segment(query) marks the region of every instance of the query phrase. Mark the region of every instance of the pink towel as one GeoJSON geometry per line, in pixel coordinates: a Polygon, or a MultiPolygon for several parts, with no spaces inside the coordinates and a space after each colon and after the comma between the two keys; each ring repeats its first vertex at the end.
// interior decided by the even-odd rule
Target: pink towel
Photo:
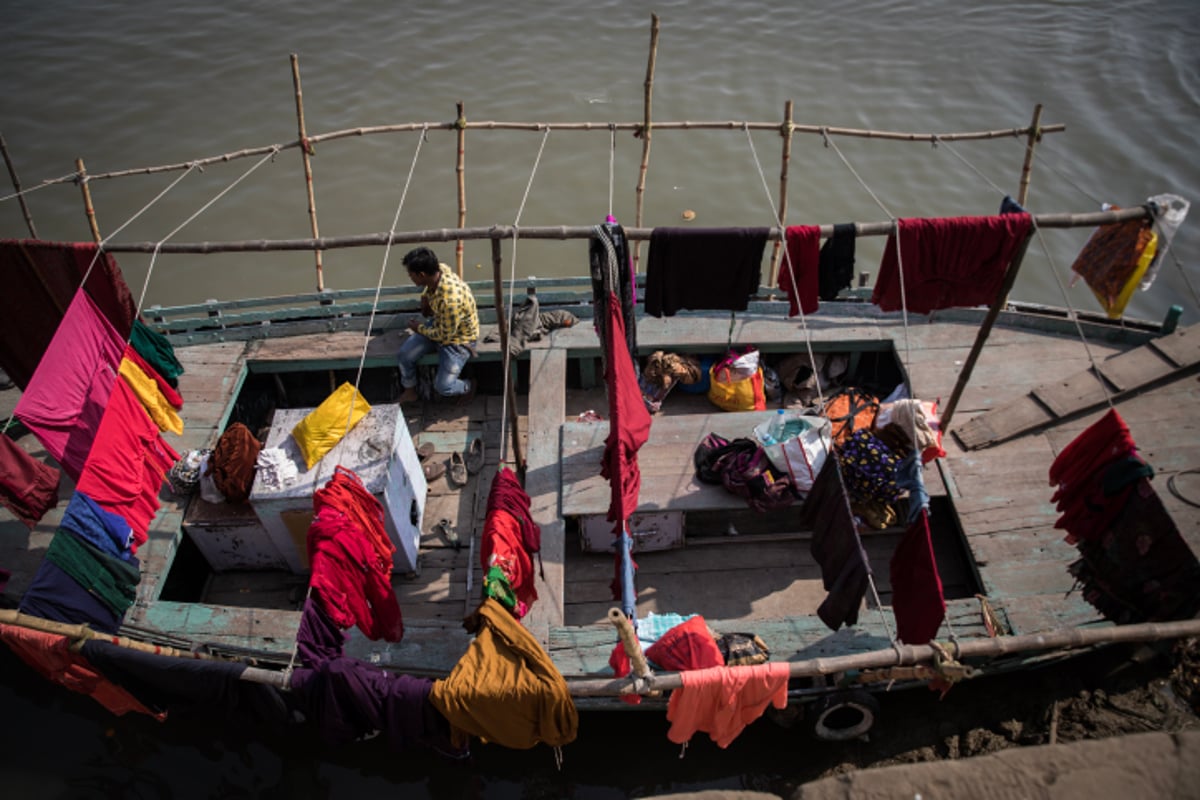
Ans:
{"type": "Polygon", "coordinates": [[[719,747],[726,748],[748,724],[758,719],[770,703],[779,709],[786,707],[789,670],[787,662],[769,662],[759,665],[735,667],[716,667],[679,673],[684,686],[673,691],[669,700],[667,718],[672,724],[667,737],[678,745],[687,742],[696,731],[706,731],[719,747]]]}

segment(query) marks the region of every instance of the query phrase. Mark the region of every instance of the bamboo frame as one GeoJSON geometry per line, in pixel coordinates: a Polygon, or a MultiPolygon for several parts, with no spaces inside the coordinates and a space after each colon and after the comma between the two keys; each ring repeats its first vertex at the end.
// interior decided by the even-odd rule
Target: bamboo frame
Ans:
{"type": "Polygon", "coordinates": [[[1031,179],[1032,166],[1036,144],[1041,139],[1041,132],[1039,128],[1043,106],[1039,103],[1035,107],[1027,135],[1026,151],[1021,173],[1017,202],[1022,206],[1026,205],[1031,179]]]}
{"type": "MultiPolygon", "coordinates": [[[[654,72],[656,63],[659,28],[659,17],[655,14],[651,14],[651,34],[644,90],[644,110],[642,126],[637,134],[642,138],[643,146],[638,179],[635,191],[635,227],[641,227],[643,219],[645,185],[651,148],[652,128],[652,95],[654,72]]],[[[635,243],[632,259],[635,274],[639,270],[640,258],[640,243],[635,243]]]]}
{"type": "MultiPolygon", "coordinates": [[[[781,229],[785,228],[788,199],[787,192],[792,143],[793,102],[789,100],[785,102],[784,121],[780,128],[780,133],[783,139],[781,159],[779,204],[778,213],[778,223],[781,229]]],[[[777,286],[777,280],[781,263],[780,255],[783,242],[782,238],[775,241],[773,245],[769,277],[767,285],[772,287],[777,286]]]]}
{"type": "MultiPolygon", "coordinates": [[[[456,119],[457,135],[457,154],[456,165],[458,196],[458,227],[463,228],[466,224],[465,163],[465,148],[466,122],[464,110],[464,104],[461,100],[456,103],[457,115],[456,119]]],[[[455,251],[457,276],[462,278],[464,267],[464,240],[457,239],[455,251]]]]}
{"type": "Polygon", "coordinates": [[[98,226],[88,184],[89,178],[82,158],[76,158],[76,179],[80,187],[85,209],[85,213],[94,242],[98,244],[102,242],[102,238],[98,226]]]}
{"type": "MultiPolygon", "coordinates": [[[[309,219],[313,238],[320,239],[316,209],[311,160],[314,150],[307,137],[306,130],[301,83],[297,55],[293,53],[290,57],[298,125],[298,133],[305,177],[309,219]]],[[[315,249],[316,291],[324,291],[322,253],[321,249],[315,249]]]]}
{"type": "Polygon", "coordinates": [[[0,148],[5,162],[26,223],[32,238],[39,238],[29,209],[22,192],[20,181],[14,165],[10,157],[4,137],[0,133],[0,148]]]}
{"type": "Polygon", "coordinates": [[[518,467],[517,472],[523,476],[526,465],[520,444],[519,415],[516,406],[516,395],[510,371],[510,360],[508,344],[509,328],[504,307],[502,288],[503,284],[501,271],[502,259],[500,239],[492,239],[493,283],[494,298],[503,362],[513,457],[518,467]]]}

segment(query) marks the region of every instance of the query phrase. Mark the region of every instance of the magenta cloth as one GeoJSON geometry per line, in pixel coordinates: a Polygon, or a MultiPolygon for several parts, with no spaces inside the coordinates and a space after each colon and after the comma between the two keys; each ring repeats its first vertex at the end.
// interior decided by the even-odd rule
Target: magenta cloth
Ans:
{"type": "Polygon", "coordinates": [[[58,501],[58,490],[61,474],[58,470],[35,459],[5,435],[0,434],[0,503],[6,507],[28,527],[32,529],[45,513],[56,506],[58,501]]]}
{"type": "Polygon", "coordinates": [[[786,256],[779,266],[778,287],[787,293],[789,301],[789,316],[795,316],[802,311],[807,315],[818,310],[819,271],[820,257],[820,226],[788,226],[785,232],[786,256]]]}
{"type": "Polygon", "coordinates": [[[937,566],[931,539],[927,511],[923,508],[896,547],[890,562],[890,573],[893,596],[892,601],[899,640],[908,645],[926,644],[934,638],[944,618],[946,609],[943,586],[937,566]]]}
{"type": "Polygon", "coordinates": [[[79,479],[114,386],[125,343],[85,291],[79,290],[70,304],[42,360],[16,406],[15,414],[37,437],[47,451],[74,481],[79,479]]]}
{"type": "Polygon", "coordinates": [[[902,219],[898,221],[901,250],[898,259],[895,232],[888,237],[871,300],[885,312],[902,309],[899,262],[903,262],[904,294],[908,312],[925,313],[941,308],[990,305],[996,297],[1013,256],[1028,235],[1032,224],[1030,214],[1014,214],[990,216],[926,219],[902,219]]]}
{"type": "Polygon", "coordinates": [[[97,258],[98,245],[91,243],[50,242],[38,240],[0,240],[0,274],[4,275],[5,289],[0,295],[0,365],[21,389],[26,387],[83,279],[88,274],[86,290],[97,306],[122,337],[128,338],[136,311],[129,289],[112,255],[104,252],[97,258]]]}
{"type": "Polygon", "coordinates": [[[158,429],[125,381],[116,381],[94,443],[76,488],[91,498],[100,508],[124,518],[132,530],[131,552],[136,553],[138,547],[147,540],[149,525],[159,508],[158,496],[167,472],[181,456],[162,439],[158,429]]]}
{"type": "Polygon", "coordinates": [[[611,499],[607,520],[621,524],[636,510],[640,485],[640,472],[636,454],[649,437],[651,418],[643,400],[631,359],[626,356],[624,326],[616,296],[610,292],[609,305],[609,324],[605,329],[607,339],[603,344],[606,354],[606,385],[609,405],[610,427],[603,456],[601,475],[609,481],[611,488],[611,499]]]}

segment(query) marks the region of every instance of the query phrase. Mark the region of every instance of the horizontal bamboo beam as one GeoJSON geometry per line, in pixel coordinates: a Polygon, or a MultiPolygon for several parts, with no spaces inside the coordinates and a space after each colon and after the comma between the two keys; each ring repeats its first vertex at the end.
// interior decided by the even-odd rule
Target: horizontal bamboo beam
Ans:
{"type": "MultiPolygon", "coordinates": [[[[315,239],[260,240],[190,243],[166,243],[152,242],[110,243],[104,246],[108,252],[146,253],[205,254],[231,252],[299,251],[326,250],[427,242],[446,242],[458,240],[496,240],[511,239],[518,228],[509,224],[484,227],[427,229],[419,231],[365,234],[342,237],[323,237],[315,239]]],[[[1050,229],[1089,227],[1112,224],[1147,217],[1149,213],[1144,207],[1139,206],[1113,211],[1033,215],[1035,227],[1050,229]]],[[[593,226],[554,226],[522,227],[518,231],[521,239],[561,240],[588,239],[593,235],[593,226]]],[[[890,221],[855,223],[857,236],[886,236],[894,230],[894,224],[890,221]]],[[[631,240],[649,240],[654,228],[625,228],[626,237],[631,240]]],[[[770,227],[767,240],[779,241],[784,231],[780,227],[770,227]]],[[[832,236],[834,224],[821,224],[821,237],[832,236]]]]}
{"type": "MultiPolygon", "coordinates": [[[[889,131],[800,124],[790,124],[791,133],[918,142],[985,140],[999,138],[1029,136],[1029,127],[963,132],[934,133],[889,131]]],[[[247,157],[260,156],[302,146],[301,140],[243,149],[220,155],[168,164],[88,174],[88,179],[93,181],[182,170],[227,162],[247,157]]],[[[643,122],[582,122],[574,123],[476,121],[465,123],[465,129],[529,131],[604,131],[620,130],[638,133],[645,127],[643,122]]],[[[308,136],[306,143],[313,146],[323,142],[373,135],[437,130],[456,131],[463,127],[456,121],[446,122],[429,122],[357,127],[308,136]]],[[[786,133],[785,126],[778,122],[729,121],[690,121],[654,122],[654,130],[765,130],[786,133]]],[[[79,176],[74,174],[43,181],[37,186],[74,182],[79,176]]],[[[1037,131],[1041,134],[1065,132],[1065,124],[1042,125],[1037,131]]]]}
{"type": "MultiPolygon", "coordinates": [[[[1200,619],[1173,622],[1149,623],[1093,628],[1069,628],[1033,634],[961,641],[945,647],[956,660],[988,658],[1043,651],[1077,649],[1103,644],[1130,643],[1194,637],[1200,635],[1200,619]]],[[[912,665],[933,661],[941,652],[930,645],[898,645],[893,648],[849,655],[792,662],[788,664],[790,678],[812,677],[856,670],[912,665]]],[[[646,695],[652,692],[682,688],[681,673],[659,673],[647,679],[592,679],[567,682],[571,693],[575,697],[596,697],[632,694],[646,695]]],[[[750,667],[728,667],[732,671],[754,669],[750,667]]]]}

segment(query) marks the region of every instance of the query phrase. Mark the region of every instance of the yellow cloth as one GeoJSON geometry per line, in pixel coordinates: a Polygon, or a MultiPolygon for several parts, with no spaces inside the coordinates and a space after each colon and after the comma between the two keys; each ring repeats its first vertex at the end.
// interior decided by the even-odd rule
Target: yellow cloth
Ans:
{"type": "Polygon", "coordinates": [[[293,428],[292,434],[310,470],[323,457],[370,411],[371,407],[351,383],[345,382],[293,428]]]}
{"type": "Polygon", "coordinates": [[[479,337],[479,325],[475,298],[469,286],[445,264],[439,264],[440,278],[435,289],[424,289],[422,296],[428,301],[433,318],[432,324],[419,326],[416,331],[440,345],[454,344],[459,345],[473,344],[479,337]]]}
{"type": "Polygon", "coordinates": [[[181,436],[184,430],[184,424],[176,409],[166,400],[154,379],[146,375],[140,367],[128,358],[122,358],[119,367],[119,373],[125,380],[160,431],[168,431],[181,436]]]}
{"type": "Polygon", "coordinates": [[[435,681],[429,695],[430,702],[453,725],[457,739],[467,734],[514,749],[529,749],[541,742],[555,747],[566,744],[577,738],[578,714],[564,679],[537,641],[497,600],[488,597],[479,608],[480,628],[475,639],[446,679],[435,681]]]}

